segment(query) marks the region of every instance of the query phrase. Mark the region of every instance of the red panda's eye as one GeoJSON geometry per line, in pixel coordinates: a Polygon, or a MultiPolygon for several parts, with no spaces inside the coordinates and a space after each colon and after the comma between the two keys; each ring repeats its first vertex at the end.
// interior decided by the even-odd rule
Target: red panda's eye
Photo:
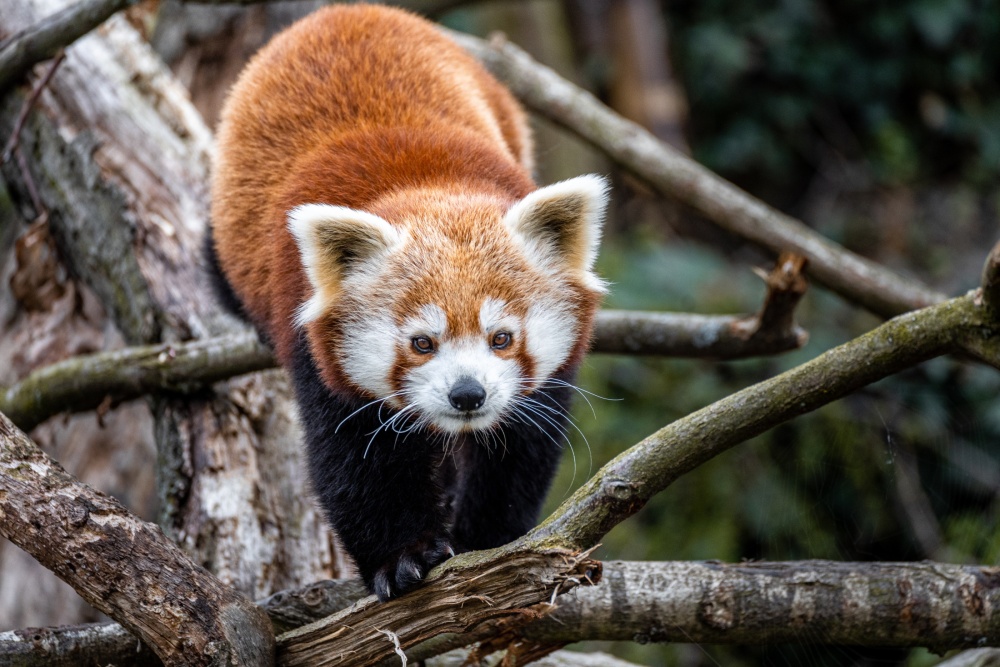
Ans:
{"type": "Polygon", "coordinates": [[[414,350],[422,354],[427,354],[434,351],[434,344],[432,340],[425,336],[417,336],[411,339],[414,350]]]}
{"type": "Polygon", "coordinates": [[[508,347],[512,339],[511,333],[505,332],[498,332],[493,337],[491,345],[492,345],[493,349],[504,349],[508,347]]]}

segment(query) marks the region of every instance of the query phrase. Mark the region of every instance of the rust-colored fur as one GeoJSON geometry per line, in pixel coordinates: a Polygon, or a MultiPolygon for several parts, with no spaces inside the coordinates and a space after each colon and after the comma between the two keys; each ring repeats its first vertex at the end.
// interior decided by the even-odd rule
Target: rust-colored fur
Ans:
{"type": "MultiPolygon", "coordinates": [[[[507,206],[536,188],[530,177],[530,142],[523,113],[509,95],[463,51],[429,25],[399,10],[373,6],[327,7],[278,36],[249,64],[231,93],[219,129],[212,204],[213,231],[221,267],[252,320],[269,335],[282,362],[289,364],[296,331],[289,325],[308,291],[295,243],[285,224],[287,212],[298,204],[324,201],[367,210],[392,208],[400,204],[380,199],[403,182],[416,186],[485,189],[507,206]],[[421,128],[417,138],[406,129],[421,128]]],[[[328,381],[335,373],[324,368],[328,381]]]]}
{"type": "Polygon", "coordinates": [[[530,139],[526,119],[508,92],[431,24],[397,9],[358,5],[322,9],[278,36],[252,61],[235,86],[223,112],[213,186],[211,254],[246,314],[268,338],[295,385],[313,488],[365,581],[382,600],[408,591],[454,550],[495,547],[525,533],[533,524],[559,460],[574,373],[587,345],[603,283],[592,272],[606,199],[606,181],[587,175],[538,189],[531,179],[530,139]]]}

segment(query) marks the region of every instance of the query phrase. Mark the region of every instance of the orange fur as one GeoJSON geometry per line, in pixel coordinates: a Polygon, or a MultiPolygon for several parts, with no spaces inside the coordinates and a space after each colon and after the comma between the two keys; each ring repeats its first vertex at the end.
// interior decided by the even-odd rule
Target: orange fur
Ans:
{"type": "Polygon", "coordinates": [[[326,7],[278,36],[251,61],[230,94],[218,133],[218,156],[213,184],[212,223],[220,264],[255,323],[271,336],[280,357],[287,362],[294,334],[288,323],[308,292],[295,244],[285,227],[286,212],[301,203],[331,202],[355,208],[369,208],[381,195],[400,186],[484,185],[510,203],[535,188],[530,178],[530,141],[523,114],[507,92],[460,49],[430,25],[400,10],[374,6],[326,7]],[[419,127],[420,141],[407,131],[419,127]]]}
{"type": "MultiPolygon", "coordinates": [[[[411,239],[419,251],[409,253],[380,291],[398,305],[397,322],[407,316],[406,304],[434,302],[444,308],[453,331],[472,331],[483,297],[508,298],[514,311],[526,312],[524,298],[542,278],[517,252],[509,235],[489,231],[511,206],[537,188],[531,178],[530,135],[524,115],[512,97],[470,57],[428,23],[400,10],[376,6],[355,5],[324,8],[279,35],[252,60],[234,87],[222,115],[212,191],[212,226],[220,265],[254,323],[268,335],[282,363],[289,364],[297,331],[292,324],[297,309],[311,294],[295,241],[285,224],[288,211],[302,204],[325,203],[368,211],[396,225],[422,231],[411,239]],[[473,284],[477,289],[452,290],[449,286],[473,284]],[[444,234],[449,244],[436,242],[444,234]]],[[[345,296],[307,326],[311,349],[325,383],[335,388],[346,383],[334,352],[343,341],[337,321],[353,308],[366,307],[345,296]]],[[[569,361],[576,363],[585,350],[599,294],[571,280],[566,285],[580,311],[580,338],[569,361]]],[[[527,376],[531,375],[531,358],[517,345],[508,353],[518,358],[527,376]]],[[[397,361],[399,372],[422,361],[400,349],[397,361]]]]}

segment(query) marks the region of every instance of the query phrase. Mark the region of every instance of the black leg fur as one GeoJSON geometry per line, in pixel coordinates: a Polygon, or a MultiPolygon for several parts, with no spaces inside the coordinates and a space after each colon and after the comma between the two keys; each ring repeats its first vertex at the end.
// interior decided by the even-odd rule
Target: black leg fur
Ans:
{"type": "Polygon", "coordinates": [[[460,469],[455,477],[456,489],[443,489],[447,469],[442,436],[419,430],[404,434],[378,427],[394,413],[356,398],[334,395],[320,380],[304,337],[299,338],[291,371],[306,439],[309,468],[313,486],[327,517],[356,563],[368,587],[383,601],[402,594],[420,584],[428,571],[454,553],[446,499],[455,498],[455,543],[464,550],[498,546],[519,537],[533,527],[559,459],[561,430],[566,419],[558,416],[569,406],[569,391],[564,389],[536,393],[532,398],[560,408],[550,414],[553,424],[536,417],[537,424],[514,422],[499,426],[495,439],[466,439],[455,459],[460,469]],[[487,440],[497,444],[492,449],[483,443],[487,440]]]}
{"type": "MultiPolygon", "coordinates": [[[[406,592],[420,583],[429,570],[453,554],[443,504],[444,494],[439,482],[442,457],[441,447],[419,432],[401,435],[389,428],[372,435],[381,425],[378,405],[364,407],[365,401],[336,396],[321,382],[303,337],[299,339],[292,372],[301,418],[305,431],[310,473],[314,489],[331,524],[355,561],[366,584],[382,601],[406,592]]],[[[387,419],[392,413],[382,408],[381,419],[387,419]]]]}
{"type": "Polygon", "coordinates": [[[538,514],[558,465],[564,440],[563,433],[571,397],[569,388],[560,387],[535,392],[528,397],[546,407],[534,407],[545,416],[528,412],[529,417],[508,418],[507,422],[499,425],[492,436],[479,435],[480,442],[470,442],[465,445],[470,450],[463,455],[464,478],[457,500],[457,512],[453,533],[459,550],[476,550],[503,545],[523,535],[536,525],[538,514]]]}

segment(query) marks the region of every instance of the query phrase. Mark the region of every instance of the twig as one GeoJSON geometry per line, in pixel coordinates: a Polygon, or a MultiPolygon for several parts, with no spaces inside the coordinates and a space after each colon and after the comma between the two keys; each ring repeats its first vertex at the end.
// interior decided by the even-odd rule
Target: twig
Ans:
{"type": "Polygon", "coordinates": [[[82,0],[42,20],[35,25],[14,35],[0,43],[0,94],[19,80],[37,63],[53,57],[62,49],[89,32],[115,13],[139,1],[137,0],[82,0]]]}
{"type": "Polygon", "coordinates": [[[880,315],[889,317],[941,301],[944,297],[909,278],[905,278],[826,239],[799,221],[776,210],[734,186],[655,137],[637,124],[623,118],[602,104],[593,96],[534,60],[520,48],[502,40],[485,41],[462,33],[448,32],[458,43],[479,59],[531,109],[577,134],[654,187],[660,193],[690,206],[723,228],[775,253],[793,251],[809,259],[809,275],[817,282],[880,315]]]}
{"type": "Polygon", "coordinates": [[[48,84],[57,69],[65,58],[65,51],[60,49],[50,64],[42,78],[34,87],[31,93],[23,104],[10,137],[4,148],[1,159],[4,163],[9,160],[14,150],[18,147],[20,140],[20,135],[28,115],[44,89],[48,84]]]}

